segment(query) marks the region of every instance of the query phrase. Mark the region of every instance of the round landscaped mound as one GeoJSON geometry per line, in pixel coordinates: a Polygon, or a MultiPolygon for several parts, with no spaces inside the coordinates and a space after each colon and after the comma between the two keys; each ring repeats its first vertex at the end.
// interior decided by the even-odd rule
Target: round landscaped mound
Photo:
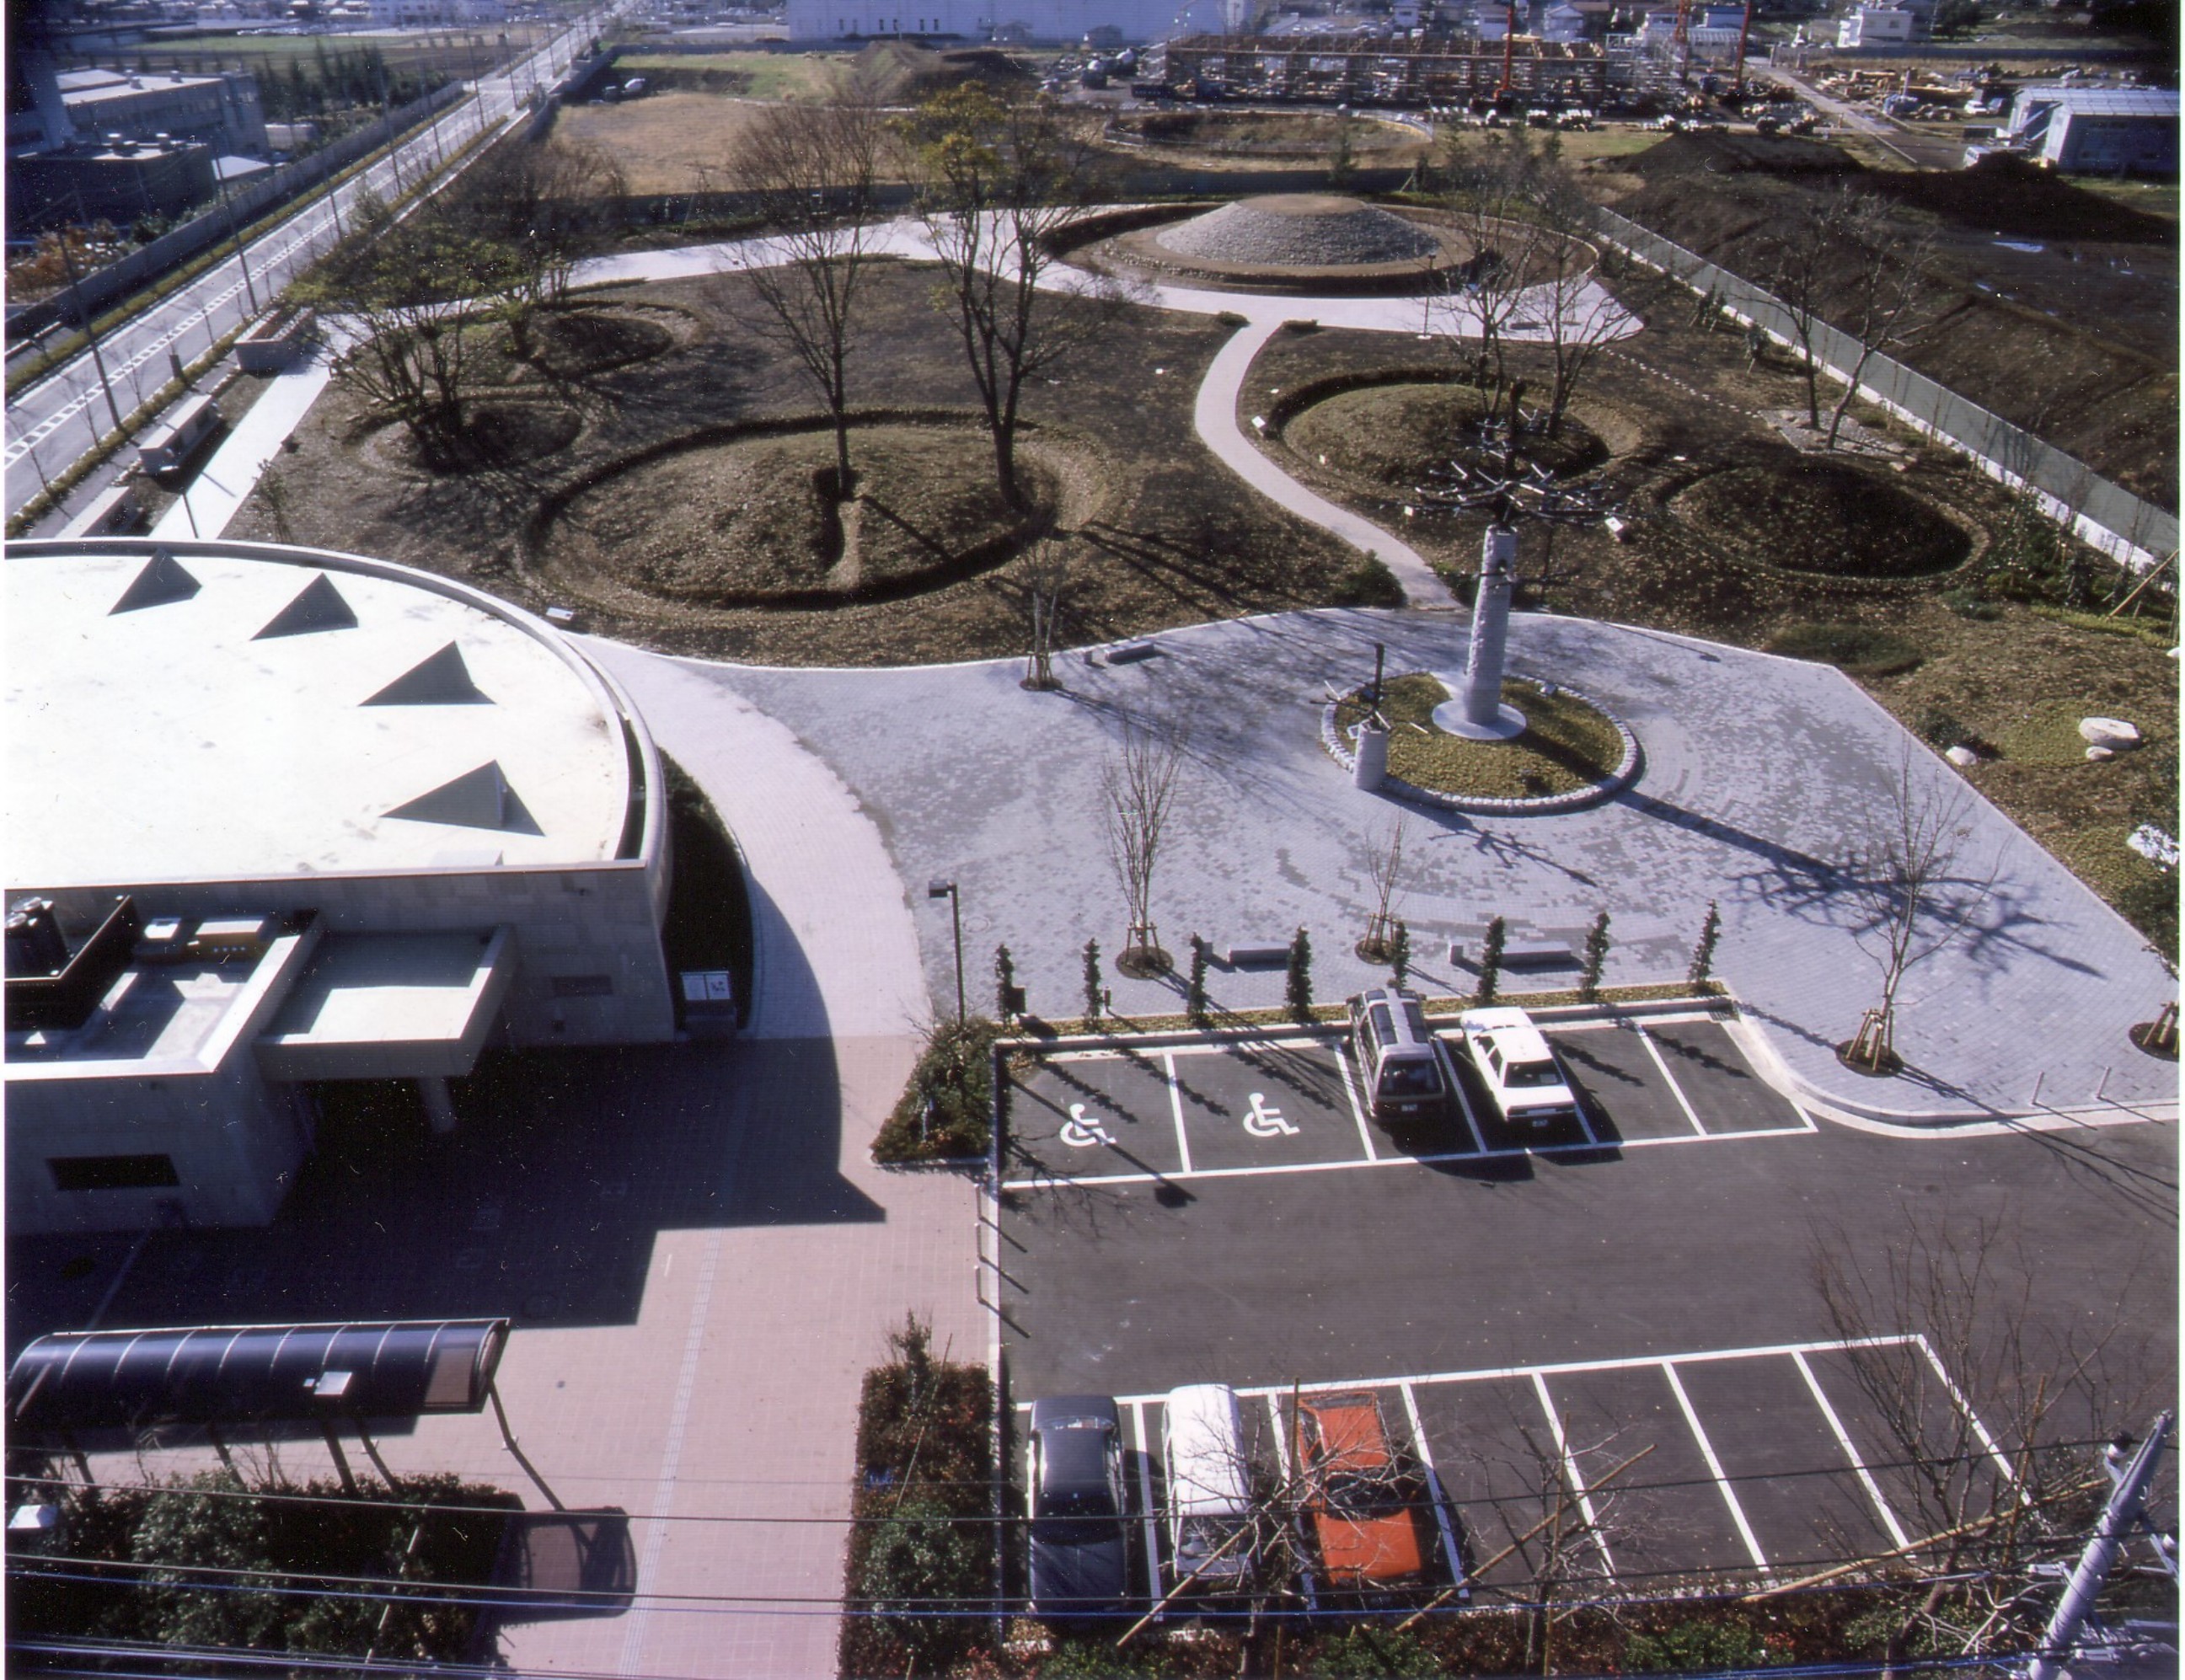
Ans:
{"type": "Polygon", "coordinates": [[[1239,200],[1154,232],[1152,242],[1164,251],[1192,262],[1222,267],[1316,268],[1422,262],[1439,255],[1442,243],[1426,229],[1390,211],[1338,195],[1289,194],[1239,200]]]}
{"type": "Polygon", "coordinates": [[[987,434],[972,427],[894,421],[855,426],[851,449],[857,494],[846,500],[836,494],[833,432],[822,420],[684,439],[598,474],[553,511],[538,547],[541,569],[589,594],[602,588],[692,607],[809,607],[900,598],[941,587],[1005,561],[1051,527],[1062,490],[1046,444],[1020,443],[1017,464],[1029,506],[1013,511],[998,493],[987,434]]]}
{"type": "Polygon", "coordinates": [[[1952,571],[1973,556],[1975,537],[1935,505],[1883,475],[1850,461],[1797,455],[1767,466],[1735,467],[1702,478],[1674,497],[1670,507],[1705,534],[1763,564],[1780,569],[1839,578],[1892,580],[1928,577],[1952,571]]]}
{"type": "MultiPolygon", "coordinates": [[[[1505,681],[1502,700],[1526,716],[1527,729],[1508,741],[1474,741],[1442,732],[1432,722],[1434,709],[1452,697],[1448,685],[1432,673],[1415,673],[1385,681],[1379,712],[1390,726],[1388,768],[1394,792],[1422,794],[1433,802],[1467,810],[1568,809],[1595,802],[1629,784],[1639,769],[1638,745],[1623,727],[1593,704],[1566,689],[1523,679],[1505,681]]],[[[1323,721],[1333,744],[1347,744],[1368,712],[1361,689],[1336,701],[1323,721]]]]}
{"type": "Polygon", "coordinates": [[[565,449],[582,431],[583,417],[575,409],[552,402],[498,396],[467,405],[461,431],[451,434],[434,433],[423,438],[401,425],[383,427],[371,448],[381,462],[409,471],[444,474],[520,467],[565,449]]]}
{"type": "Polygon", "coordinates": [[[531,361],[548,374],[557,378],[577,378],[660,356],[673,348],[677,337],[662,321],[623,310],[584,307],[566,307],[539,311],[530,325],[531,361]]]}
{"type": "MultiPolygon", "coordinates": [[[[1391,381],[1340,389],[1313,403],[1282,425],[1282,440],[1310,463],[1381,486],[1406,488],[1430,483],[1456,460],[1468,466],[1500,464],[1503,446],[1481,432],[1489,414],[1488,394],[1474,385],[1452,382],[1391,381]]],[[[1567,413],[1559,435],[1551,438],[1540,428],[1520,440],[1519,459],[1562,477],[1584,473],[1637,446],[1640,429],[1617,415],[1590,405],[1567,413]]]]}

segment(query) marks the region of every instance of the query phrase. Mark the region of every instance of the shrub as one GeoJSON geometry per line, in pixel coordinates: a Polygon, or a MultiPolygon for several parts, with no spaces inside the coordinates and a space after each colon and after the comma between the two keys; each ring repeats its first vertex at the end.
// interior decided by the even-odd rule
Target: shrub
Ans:
{"type": "Polygon", "coordinates": [[[1711,978],[1713,963],[1719,939],[1720,920],[1717,901],[1710,901],[1688,971],[1688,981],[1695,985],[1704,984],[1711,978]]]}
{"type": "Polygon", "coordinates": [[[1624,1642],[1624,1666],[1629,1671],[1694,1672],[1763,1667],[1789,1661],[1789,1655],[1771,1649],[1755,1630],[1734,1622],[1692,1621],[1678,1623],[1658,1633],[1633,1633],[1624,1642]]]}
{"type": "Polygon", "coordinates": [[[1497,916],[1490,919],[1486,928],[1481,952],[1476,1001],[1482,1005],[1490,1004],[1496,996],[1503,956],[1506,942],[1506,924],[1502,917],[1497,916]]]}
{"type": "Polygon", "coordinates": [[[1809,623],[1793,626],[1778,634],[1769,645],[1769,650],[1791,657],[1832,664],[1854,676],[1879,677],[1902,674],[1916,668],[1922,661],[1922,652],[1914,645],[1889,633],[1861,624],[1809,623]]]}
{"type": "Polygon", "coordinates": [[[1608,930],[1611,918],[1609,913],[1604,910],[1599,913],[1589,932],[1584,950],[1584,964],[1578,990],[1580,1001],[1590,1003],[1597,1000],[1606,958],[1610,946],[1608,930]]]}
{"type": "Polygon", "coordinates": [[[1209,952],[1208,943],[1194,932],[1191,936],[1191,954],[1186,998],[1186,1014],[1192,1025],[1204,1027],[1209,1023],[1210,1012],[1206,985],[1209,952]]]}
{"type": "Polygon", "coordinates": [[[1083,951],[1083,1013],[1087,1023],[1096,1022],[1103,1013],[1104,997],[1099,948],[1097,939],[1088,939],[1083,951]]]}
{"type": "Polygon", "coordinates": [[[1310,1672],[1330,1680],[1384,1680],[1384,1677],[1398,1677],[1402,1680],[1439,1675],[1445,1671],[1439,1658],[1417,1635],[1393,1627],[1359,1626],[1341,1637],[1324,1642],[1315,1656],[1310,1672]]]}
{"type": "Polygon", "coordinates": [[[1971,742],[1972,734],[1953,713],[1940,705],[1930,704],[1921,708],[1912,719],[1914,732],[1930,745],[1941,749],[1971,742]]]}
{"type": "Polygon", "coordinates": [[[881,1163],[951,1158],[984,1154],[990,1144],[993,1098],[991,1051],[1001,1028],[985,1017],[973,1016],[962,1022],[944,1019],[926,1029],[924,1049],[900,1099],[874,1141],[873,1158],[881,1163]]]}
{"type": "Polygon", "coordinates": [[[1289,948],[1287,967],[1285,995],[1287,1006],[1293,1015],[1300,1020],[1310,1019],[1312,1008],[1312,994],[1310,968],[1312,955],[1309,935],[1301,926],[1297,931],[1289,948]]]}

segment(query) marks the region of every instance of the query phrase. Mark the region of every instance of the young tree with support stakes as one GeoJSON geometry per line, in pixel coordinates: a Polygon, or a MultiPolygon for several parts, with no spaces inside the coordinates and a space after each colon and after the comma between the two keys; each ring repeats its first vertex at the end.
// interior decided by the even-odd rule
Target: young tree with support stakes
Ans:
{"type": "Polygon", "coordinates": [[[1808,427],[1818,431],[1820,426],[1819,384],[1823,366],[1818,346],[1825,326],[1824,309],[1836,269],[1835,249],[1847,238],[1859,215],[1859,195],[1847,186],[1805,201],[1791,226],[1769,241],[1766,284],[1787,314],[1804,381],[1808,427]]]}
{"type": "Polygon", "coordinates": [[[824,102],[768,104],[740,137],[731,167],[735,185],[755,202],[780,261],[749,269],[740,278],[761,300],[773,335],[784,342],[820,395],[832,423],[835,443],[835,496],[847,500],[855,491],[850,448],[847,371],[855,341],[861,283],[876,255],[876,191],[893,142],[889,121],[875,98],[855,87],[824,102]]]}
{"type": "Polygon", "coordinates": [[[1373,848],[1367,864],[1376,898],[1365,935],[1355,948],[1361,960],[1378,963],[1389,960],[1393,935],[1391,907],[1400,872],[1408,824],[1401,816],[1393,818],[1385,828],[1368,834],[1369,845],[1373,848]]]}
{"type": "Polygon", "coordinates": [[[1093,148],[1059,109],[1044,101],[1006,103],[976,82],[959,85],[929,98],[908,121],[919,186],[918,203],[943,275],[935,303],[955,321],[991,436],[999,488],[1012,508],[1025,505],[1014,454],[1024,387],[1086,341],[1098,322],[1040,288],[1039,282],[1061,259],[1053,237],[1088,198],[1094,176],[1093,148]]]}
{"type": "Polygon", "coordinates": [[[1875,1075],[1893,1074],[1903,1065],[1893,1046],[1900,989],[1908,973],[1968,934],[1990,896],[2000,855],[1984,879],[1961,873],[1973,806],[1972,795],[1962,782],[1920,773],[1908,746],[1901,755],[1891,782],[1869,812],[1867,838],[1850,862],[1848,896],[1858,919],[1852,935],[1880,968],[1880,1001],[1867,1011],[1854,1037],[1837,1050],[1846,1066],[1875,1075]]]}
{"type": "Polygon", "coordinates": [[[1187,737],[1181,726],[1147,723],[1126,716],[1119,748],[1103,767],[1101,786],[1110,864],[1126,902],[1130,926],[1126,946],[1116,960],[1119,970],[1136,979],[1169,972],[1173,963],[1160,946],[1152,911],[1153,883],[1172,811],[1187,737]]]}
{"type": "Polygon", "coordinates": [[[1858,346],[1851,367],[1841,371],[1845,387],[1830,416],[1825,446],[1833,451],[1866,369],[1875,357],[1897,349],[1929,324],[1928,291],[1936,250],[1933,233],[1925,228],[1907,228],[1897,213],[1863,195],[1841,233],[1843,254],[1851,260],[1850,279],[1836,309],[1841,326],[1858,346]]]}
{"type": "Polygon", "coordinates": [[[1026,673],[1020,685],[1031,691],[1050,692],[1062,686],[1053,673],[1053,662],[1061,615],[1068,593],[1070,573],[1069,551],[1062,541],[1050,540],[1039,544],[1021,568],[1029,638],[1026,673]]]}

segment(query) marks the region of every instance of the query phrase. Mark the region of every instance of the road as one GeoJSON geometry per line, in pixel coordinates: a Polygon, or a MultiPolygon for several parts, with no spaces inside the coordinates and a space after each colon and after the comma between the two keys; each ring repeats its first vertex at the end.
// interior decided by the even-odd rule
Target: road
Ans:
{"type": "Polygon", "coordinates": [[[475,136],[508,120],[534,88],[550,85],[602,21],[601,13],[588,13],[558,36],[500,72],[474,83],[467,97],[443,112],[396,150],[246,245],[240,263],[232,253],[190,283],[101,338],[99,359],[87,349],[7,403],[5,421],[5,506],[11,516],[170,377],[176,360],[186,365],[257,310],[339,240],[357,197],[366,189],[391,198],[475,136]],[[112,402],[103,391],[97,360],[103,359],[112,402]]]}
{"type": "Polygon", "coordinates": [[[1889,119],[1875,116],[1821,90],[1808,78],[1777,67],[1771,73],[1796,89],[1801,98],[1841,127],[1875,142],[1914,169],[1954,170],[1962,165],[1962,142],[1939,140],[1910,131],[1889,119]]]}

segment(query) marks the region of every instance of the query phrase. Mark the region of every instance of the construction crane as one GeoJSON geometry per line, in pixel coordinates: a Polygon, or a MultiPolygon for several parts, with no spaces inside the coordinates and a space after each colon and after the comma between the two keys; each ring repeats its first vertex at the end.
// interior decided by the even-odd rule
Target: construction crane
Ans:
{"type": "Polygon", "coordinates": [[[1679,83],[1689,86],[1690,52],[1690,25],[1691,0],[1678,0],[1672,45],[1677,64],[1677,73],[1679,83]]]}
{"type": "Polygon", "coordinates": [[[1513,76],[1514,47],[1517,32],[1516,0],[1508,0],[1506,10],[1506,21],[1503,59],[1500,80],[1496,96],[1498,102],[1507,99],[1512,93],[1513,76]]]}
{"type": "Polygon", "coordinates": [[[1752,0],[1746,0],[1741,27],[1735,63],[1735,99],[1741,104],[1746,92],[1746,61],[1752,12],[1752,0]]]}

